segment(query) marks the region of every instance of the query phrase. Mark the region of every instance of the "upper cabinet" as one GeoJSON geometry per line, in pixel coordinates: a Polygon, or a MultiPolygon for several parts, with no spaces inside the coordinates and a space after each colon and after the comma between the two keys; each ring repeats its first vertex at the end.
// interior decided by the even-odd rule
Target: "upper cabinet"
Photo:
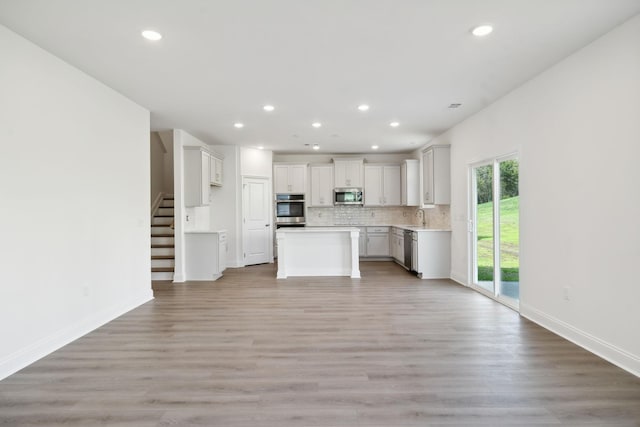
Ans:
{"type": "Polygon", "coordinates": [[[310,166],[310,193],[309,207],[333,207],[334,174],[334,168],[332,164],[319,164],[310,166]]]}
{"type": "Polygon", "coordinates": [[[431,205],[450,204],[450,145],[434,145],[424,150],[422,156],[423,178],[422,196],[424,205],[431,205]]]}
{"type": "Polygon", "coordinates": [[[401,187],[401,169],[400,165],[380,165],[368,164],[364,166],[364,206],[399,206],[401,203],[401,197],[400,193],[401,187]]]}
{"type": "Polygon", "coordinates": [[[209,205],[210,171],[209,172],[210,162],[210,154],[203,147],[197,146],[184,146],[184,202],[186,207],[203,206],[209,205]]]}
{"type": "Polygon", "coordinates": [[[413,159],[407,159],[402,162],[401,167],[401,206],[420,206],[420,181],[419,160],[413,159]]]}
{"type": "Polygon", "coordinates": [[[274,164],[274,191],[276,194],[289,193],[302,194],[306,193],[306,182],[307,164],[274,164]]]}
{"type": "Polygon", "coordinates": [[[210,154],[210,184],[216,186],[222,186],[223,182],[223,161],[219,156],[215,154],[210,154]]]}
{"type": "Polygon", "coordinates": [[[364,159],[359,158],[357,159],[334,159],[334,184],[336,188],[346,188],[350,187],[357,188],[363,188],[363,173],[364,159]]]}

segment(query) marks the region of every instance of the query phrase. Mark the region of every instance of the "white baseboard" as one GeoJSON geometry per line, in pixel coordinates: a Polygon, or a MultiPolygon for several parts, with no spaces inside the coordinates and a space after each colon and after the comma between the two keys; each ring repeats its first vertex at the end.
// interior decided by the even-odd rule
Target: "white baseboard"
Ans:
{"type": "Polygon", "coordinates": [[[640,378],[640,357],[630,353],[568,324],[554,317],[520,302],[520,314],[524,317],[587,350],[640,378]]]}
{"type": "Polygon", "coordinates": [[[227,260],[227,268],[240,268],[245,266],[237,260],[227,260]]]}
{"type": "Polygon", "coordinates": [[[450,279],[456,282],[461,285],[465,286],[469,286],[466,282],[466,276],[465,274],[461,274],[457,272],[451,271],[451,274],[450,279]]]}
{"type": "Polygon", "coordinates": [[[148,292],[130,301],[106,309],[92,315],[70,326],[41,339],[34,343],[7,356],[0,360],[0,381],[79,338],[135,308],[153,299],[153,292],[150,287],[148,292]]]}

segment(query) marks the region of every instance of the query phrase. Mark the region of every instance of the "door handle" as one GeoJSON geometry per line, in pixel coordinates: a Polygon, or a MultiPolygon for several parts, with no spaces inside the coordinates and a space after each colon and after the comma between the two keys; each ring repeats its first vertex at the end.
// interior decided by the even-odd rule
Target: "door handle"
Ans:
{"type": "Polygon", "coordinates": [[[269,224],[265,224],[265,227],[269,227],[271,225],[269,224]]]}

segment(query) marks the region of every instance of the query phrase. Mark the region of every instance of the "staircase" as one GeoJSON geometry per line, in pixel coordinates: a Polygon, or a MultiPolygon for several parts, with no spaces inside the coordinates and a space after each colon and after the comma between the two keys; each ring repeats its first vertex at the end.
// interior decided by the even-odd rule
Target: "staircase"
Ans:
{"type": "Polygon", "coordinates": [[[165,195],[162,200],[153,217],[151,223],[151,278],[153,282],[168,282],[173,281],[175,260],[174,259],[174,199],[172,195],[165,195]]]}

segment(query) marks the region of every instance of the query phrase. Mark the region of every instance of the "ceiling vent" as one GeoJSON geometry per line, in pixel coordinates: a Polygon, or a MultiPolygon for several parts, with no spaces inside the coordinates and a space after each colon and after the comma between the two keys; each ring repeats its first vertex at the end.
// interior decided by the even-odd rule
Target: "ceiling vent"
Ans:
{"type": "Polygon", "coordinates": [[[462,104],[460,103],[452,103],[450,104],[449,104],[448,108],[453,109],[459,108],[462,104]]]}

